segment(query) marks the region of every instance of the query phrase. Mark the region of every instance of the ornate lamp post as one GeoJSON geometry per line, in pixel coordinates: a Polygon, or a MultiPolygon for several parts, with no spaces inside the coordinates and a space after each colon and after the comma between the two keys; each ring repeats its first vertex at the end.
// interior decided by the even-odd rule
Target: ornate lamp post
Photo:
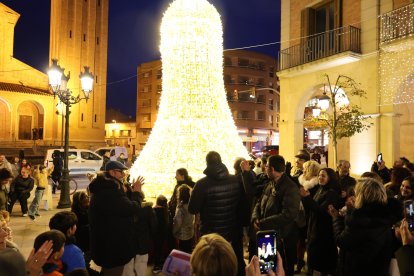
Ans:
{"type": "Polygon", "coordinates": [[[64,166],[60,182],[61,188],[61,192],[59,202],[57,208],[69,208],[71,203],[69,193],[69,178],[68,161],[69,139],[69,128],[70,106],[78,103],[83,99],[87,101],[92,91],[93,81],[93,76],[89,71],[89,67],[84,66],[85,72],[80,74],[79,78],[81,82],[84,99],[79,95],[75,97],[67,87],[67,83],[70,79],[70,75],[64,76],[64,68],[59,67],[57,59],[52,59],[52,63],[48,71],[49,83],[55,97],[58,96],[59,100],[65,105],[65,128],[64,151],[64,166]]]}

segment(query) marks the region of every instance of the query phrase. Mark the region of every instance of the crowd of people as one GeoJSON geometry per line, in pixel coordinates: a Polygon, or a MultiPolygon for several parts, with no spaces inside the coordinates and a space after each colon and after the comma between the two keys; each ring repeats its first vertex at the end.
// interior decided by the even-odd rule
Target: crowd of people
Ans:
{"type": "MultiPolygon", "coordinates": [[[[351,163],[341,159],[335,169],[324,167],[312,158],[305,149],[296,154],[294,166],[279,155],[261,158],[254,161],[236,157],[232,174],[223,162],[219,153],[212,151],[206,155],[205,177],[194,182],[185,168],[176,169],[176,183],[170,200],[159,194],[154,204],[145,200],[145,180],[141,177],[130,179],[125,164],[117,161],[106,160],[103,171],[91,179],[88,189],[73,194],[71,210],[58,212],[49,221],[50,230],[36,237],[31,254],[25,262],[13,240],[9,223],[14,201],[19,200],[23,214],[34,220],[39,213],[39,203],[48,185],[47,176],[55,177],[59,181],[59,171],[17,162],[9,165],[4,156],[0,156],[0,275],[26,275],[145,275],[149,264],[153,264],[153,273],[160,272],[172,248],[191,254],[190,263],[193,275],[202,276],[225,275],[262,275],[256,235],[257,231],[276,231],[276,271],[266,271],[268,275],[284,276],[305,273],[309,275],[388,275],[393,272],[402,275],[414,275],[414,233],[409,221],[404,218],[404,203],[414,199],[414,181],[413,164],[403,157],[398,159],[390,169],[382,162],[375,161],[370,170],[357,179],[350,176],[351,163]],[[32,204],[27,207],[27,199],[36,185],[32,204]],[[246,267],[245,255],[247,247],[250,261],[246,267]]],[[[60,166],[57,160],[54,166],[60,166]]]]}

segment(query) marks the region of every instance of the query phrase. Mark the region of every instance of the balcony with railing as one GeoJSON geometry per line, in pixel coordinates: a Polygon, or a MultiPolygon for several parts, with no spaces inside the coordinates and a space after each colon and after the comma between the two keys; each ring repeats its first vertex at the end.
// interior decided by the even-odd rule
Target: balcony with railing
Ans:
{"type": "Polygon", "coordinates": [[[361,53],[361,33],[360,29],[353,26],[346,26],[318,34],[313,35],[305,39],[299,44],[280,51],[280,71],[300,65],[345,52],[350,51],[357,53],[361,53]]]}
{"type": "Polygon", "coordinates": [[[380,44],[392,42],[397,39],[405,38],[414,34],[414,4],[410,4],[400,8],[384,14],[381,17],[381,23],[380,44]]]}

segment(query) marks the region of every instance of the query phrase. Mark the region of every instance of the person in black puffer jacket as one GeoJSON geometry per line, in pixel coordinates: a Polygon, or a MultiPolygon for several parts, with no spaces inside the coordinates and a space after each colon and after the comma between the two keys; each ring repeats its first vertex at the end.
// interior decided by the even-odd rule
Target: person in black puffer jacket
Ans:
{"type": "MultiPolygon", "coordinates": [[[[190,213],[195,214],[200,213],[200,229],[201,235],[212,233],[218,233],[232,244],[234,250],[240,252],[238,247],[241,230],[241,224],[238,220],[238,213],[240,209],[241,198],[244,192],[243,187],[239,182],[236,176],[230,175],[228,169],[222,162],[220,154],[211,150],[206,157],[207,168],[204,171],[205,177],[196,182],[189,203],[188,209],[190,213]]],[[[239,262],[239,270],[246,265],[239,262]]],[[[244,275],[244,271],[239,271],[240,275],[244,275]]]]}
{"type": "Polygon", "coordinates": [[[391,227],[395,220],[395,214],[401,213],[401,207],[393,201],[388,199],[384,186],[379,182],[372,178],[361,178],[356,185],[356,196],[354,209],[348,210],[347,214],[344,218],[339,215],[337,210],[330,205],[329,212],[333,219],[333,226],[335,239],[336,243],[340,250],[336,275],[340,276],[369,275],[384,276],[388,275],[390,261],[393,254],[392,243],[392,235],[391,227]]]}

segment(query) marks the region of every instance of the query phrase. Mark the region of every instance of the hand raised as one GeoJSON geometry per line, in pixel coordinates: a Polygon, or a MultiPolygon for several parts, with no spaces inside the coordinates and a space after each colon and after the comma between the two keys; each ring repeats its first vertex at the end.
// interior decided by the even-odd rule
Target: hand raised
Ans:
{"type": "Polygon", "coordinates": [[[246,171],[250,171],[250,166],[249,161],[245,160],[241,162],[240,165],[241,169],[243,172],[246,171]]]}
{"type": "Polygon", "coordinates": [[[338,218],[339,214],[338,210],[335,209],[333,205],[329,205],[328,208],[328,212],[333,219],[334,219],[338,218]]]}
{"type": "Polygon", "coordinates": [[[26,265],[28,273],[29,276],[39,275],[42,270],[43,265],[45,264],[52,252],[53,243],[50,239],[49,241],[45,241],[36,253],[35,253],[33,248],[27,260],[26,265]]]}
{"type": "Polygon", "coordinates": [[[142,192],[142,187],[145,183],[145,181],[144,177],[140,176],[139,175],[133,184],[133,190],[136,192],[142,192]]]}

